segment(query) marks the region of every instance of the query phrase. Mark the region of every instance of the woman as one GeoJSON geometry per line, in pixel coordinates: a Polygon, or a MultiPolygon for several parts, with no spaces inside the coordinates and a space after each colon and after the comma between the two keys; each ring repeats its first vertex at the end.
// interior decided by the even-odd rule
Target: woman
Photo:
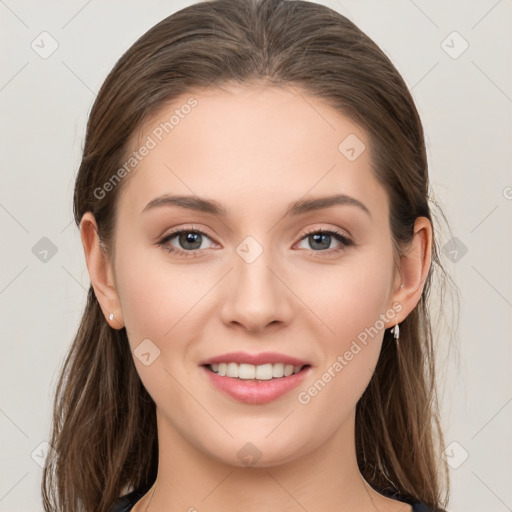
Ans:
{"type": "Polygon", "coordinates": [[[45,510],[123,511],[316,510],[401,512],[442,510],[447,501],[448,483],[436,395],[432,337],[427,302],[434,270],[442,272],[431,217],[426,153],[421,121],[405,83],[383,52],[347,18],[323,6],[308,2],[275,0],[212,0],[181,9],[149,30],[122,56],[103,84],[90,114],[82,160],[75,186],[74,215],[81,234],[91,285],[82,321],[64,366],[57,391],[51,444],[57,454],[44,471],[42,488],[45,510]]]}

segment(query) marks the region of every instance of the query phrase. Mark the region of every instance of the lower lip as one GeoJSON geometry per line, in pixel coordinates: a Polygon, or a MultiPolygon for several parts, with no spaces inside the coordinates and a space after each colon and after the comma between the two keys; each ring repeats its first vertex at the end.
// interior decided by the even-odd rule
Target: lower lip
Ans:
{"type": "Polygon", "coordinates": [[[252,404],[263,404],[277,399],[298,386],[311,371],[311,366],[306,367],[296,374],[293,374],[287,377],[275,378],[268,380],[245,380],[231,377],[221,376],[202,365],[202,370],[206,373],[215,387],[229,396],[240,402],[252,404]]]}

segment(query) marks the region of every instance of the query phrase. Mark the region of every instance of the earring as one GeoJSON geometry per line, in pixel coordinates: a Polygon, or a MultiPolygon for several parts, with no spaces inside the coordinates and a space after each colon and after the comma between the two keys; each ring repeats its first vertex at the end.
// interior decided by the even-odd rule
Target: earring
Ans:
{"type": "Polygon", "coordinates": [[[110,313],[109,318],[111,321],[114,319],[114,313],[110,313]]]}
{"type": "Polygon", "coordinates": [[[391,329],[391,332],[393,332],[395,341],[397,346],[399,346],[399,339],[400,333],[399,324],[397,323],[394,328],[391,329]]]}

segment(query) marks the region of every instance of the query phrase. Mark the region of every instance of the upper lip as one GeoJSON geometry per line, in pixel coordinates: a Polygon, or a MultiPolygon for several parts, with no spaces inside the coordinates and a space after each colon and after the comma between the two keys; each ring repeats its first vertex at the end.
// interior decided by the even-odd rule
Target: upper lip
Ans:
{"type": "Polygon", "coordinates": [[[239,364],[245,363],[257,366],[257,365],[281,363],[286,365],[301,366],[308,365],[309,363],[298,358],[274,352],[263,352],[255,354],[252,354],[244,352],[230,352],[203,360],[198,364],[203,365],[225,363],[233,362],[239,364]]]}

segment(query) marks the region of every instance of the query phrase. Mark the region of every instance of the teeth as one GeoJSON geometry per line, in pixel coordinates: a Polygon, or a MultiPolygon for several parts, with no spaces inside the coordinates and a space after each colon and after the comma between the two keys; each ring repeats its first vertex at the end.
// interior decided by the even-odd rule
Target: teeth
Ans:
{"type": "Polygon", "coordinates": [[[214,372],[222,376],[237,378],[244,380],[250,380],[254,379],[261,380],[270,380],[273,378],[277,378],[286,377],[298,373],[302,368],[301,364],[297,366],[290,365],[286,365],[282,363],[257,365],[257,366],[243,363],[241,364],[232,362],[228,363],[209,364],[209,368],[214,372]]]}
{"type": "Polygon", "coordinates": [[[226,376],[237,377],[239,377],[240,371],[239,366],[235,363],[229,363],[227,366],[226,372],[226,376]]]}

